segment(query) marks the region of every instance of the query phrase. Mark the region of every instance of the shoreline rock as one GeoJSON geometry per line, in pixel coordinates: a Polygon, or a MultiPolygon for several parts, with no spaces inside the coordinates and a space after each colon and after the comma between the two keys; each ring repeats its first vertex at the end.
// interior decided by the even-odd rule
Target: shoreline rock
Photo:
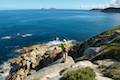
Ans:
{"type": "MultiPolygon", "coordinates": [[[[58,45],[60,45],[61,41],[59,44],[59,41],[56,42],[58,43],[52,45],[51,43],[49,44],[42,44],[34,45],[29,47],[25,47],[21,49],[17,50],[22,54],[16,58],[9,60],[8,63],[12,66],[8,77],[9,79],[7,80],[11,80],[11,78],[14,78],[16,80],[23,80],[24,77],[28,75],[30,75],[35,72],[41,69],[42,68],[43,68],[50,65],[54,62],[62,57],[62,50],[60,46],[58,45]]],[[[69,48],[74,44],[70,41],[69,41],[70,45],[68,48],[69,48]]],[[[55,43],[55,41],[53,42],[55,43]]]]}

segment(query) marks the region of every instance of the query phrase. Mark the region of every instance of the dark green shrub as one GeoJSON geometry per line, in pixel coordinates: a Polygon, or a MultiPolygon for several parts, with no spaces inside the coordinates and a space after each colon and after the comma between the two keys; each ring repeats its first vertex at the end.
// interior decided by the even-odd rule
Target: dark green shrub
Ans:
{"type": "Polygon", "coordinates": [[[75,70],[68,71],[68,72],[64,74],[63,79],[64,80],[96,80],[95,77],[95,71],[94,73],[93,69],[86,67],[88,68],[83,68],[75,70]]]}

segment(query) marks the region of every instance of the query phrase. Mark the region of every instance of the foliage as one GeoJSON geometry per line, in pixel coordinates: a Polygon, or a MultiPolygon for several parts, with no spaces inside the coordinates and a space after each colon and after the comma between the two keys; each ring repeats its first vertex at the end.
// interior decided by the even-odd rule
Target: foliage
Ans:
{"type": "Polygon", "coordinates": [[[116,30],[120,30],[120,26],[116,26],[118,27],[115,27],[109,30],[104,32],[103,34],[105,35],[109,35],[110,34],[114,31],[116,30]]]}
{"type": "Polygon", "coordinates": [[[95,72],[93,71],[94,70],[88,67],[87,68],[83,68],[75,70],[68,71],[68,72],[64,74],[63,79],[64,80],[96,80],[95,77],[95,72]]]}

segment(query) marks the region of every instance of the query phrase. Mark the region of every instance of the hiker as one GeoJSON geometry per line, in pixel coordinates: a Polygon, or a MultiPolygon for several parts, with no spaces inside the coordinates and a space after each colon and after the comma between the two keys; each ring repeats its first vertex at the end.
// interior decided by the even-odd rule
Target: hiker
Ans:
{"type": "Polygon", "coordinates": [[[67,43],[69,42],[64,39],[62,44],[61,45],[63,57],[63,61],[61,61],[65,63],[66,61],[66,59],[68,55],[68,46],[69,44],[67,43]]]}

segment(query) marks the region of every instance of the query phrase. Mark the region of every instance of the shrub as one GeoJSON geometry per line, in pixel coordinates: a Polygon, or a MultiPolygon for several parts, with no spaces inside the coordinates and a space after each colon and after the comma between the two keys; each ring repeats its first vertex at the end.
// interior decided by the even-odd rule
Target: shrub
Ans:
{"type": "Polygon", "coordinates": [[[94,70],[88,67],[87,68],[83,68],[75,70],[68,71],[68,72],[64,74],[63,79],[64,80],[96,80],[95,77],[95,72],[93,71],[94,70]]]}

